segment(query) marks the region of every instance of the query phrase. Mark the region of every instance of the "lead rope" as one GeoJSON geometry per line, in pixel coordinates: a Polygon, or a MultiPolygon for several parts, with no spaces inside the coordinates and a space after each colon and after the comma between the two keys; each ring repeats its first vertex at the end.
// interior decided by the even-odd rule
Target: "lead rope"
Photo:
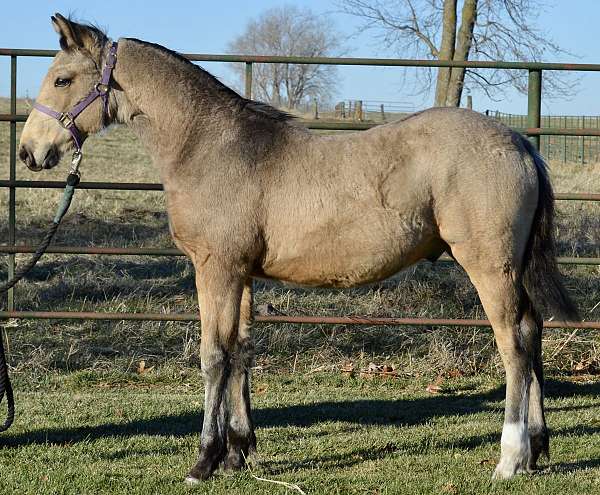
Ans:
{"type": "MultiPolygon", "coordinates": [[[[72,165],[69,174],[67,178],[62,200],[50,227],[33,255],[29,261],[18,269],[14,277],[1,285],[0,286],[0,293],[6,292],[20,281],[36,264],[45,252],[52,240],[59,226],[71,203],[75,189],[80,180],[79,164],[81,163],[82,155],[79,150],[73,154],[72,165]]],[[[9,376],[7,362],[4,348],[3,333],[4,333],[0,327],[0,404],[6,394],[7,402],[7,416],[4,424],[0,426],[0,433],[5,431],[12,425],[15,415],[15,411],[13,391],[9,376]]]]}

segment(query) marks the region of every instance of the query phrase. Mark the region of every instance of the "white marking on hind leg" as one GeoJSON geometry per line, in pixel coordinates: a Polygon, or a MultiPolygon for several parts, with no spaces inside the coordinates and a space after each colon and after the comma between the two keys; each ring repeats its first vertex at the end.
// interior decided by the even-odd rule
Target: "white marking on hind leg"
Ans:
{"type": "Polygon", "coordinates": [[[501,458],[495,470],[493,477],[496,479],[507,479],[519,473],[528,472],[528,467],[531,454],[531,449],[528,428],[529,383],[526,379],[520,398],[519,414],[520,422],[505,422],[503,428],[501,439],[501,458]]]}
{"type": "Polygon", "coordinates": [[[518,473],[526,471],[530,455],[530,444],[527,425],[523,423],[506,423],[504,425],[501,440],[501,459],[495,471],[494,476],[496,478],[504,479],[509,478],[518,473]]]}

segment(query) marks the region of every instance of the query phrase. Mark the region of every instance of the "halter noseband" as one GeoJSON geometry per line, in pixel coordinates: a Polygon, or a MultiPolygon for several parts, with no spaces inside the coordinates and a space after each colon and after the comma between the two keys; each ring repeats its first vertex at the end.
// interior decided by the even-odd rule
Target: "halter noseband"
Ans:
{"type": "Polygon", "coordinates": [[[73,162],[77,161],[77,166],[81,158],[81,148],[83,144],[83,140],[80,132],[75,124],[75,118],[93,102],[99,97],[103,99],[103,122],[107,115],[108,111],[108,99],[110,87],[110,81],[117,58],[117,52],[118,42],[113,42],[110,48],[106,63],[103,69],[101,81],[95,85],[88,95],[68,112],[58,112],[37,102],[32,106],[39,111],[57,120],[63,128],[67,129],[71,134],[76,150],[73,157],[73,162]]]}

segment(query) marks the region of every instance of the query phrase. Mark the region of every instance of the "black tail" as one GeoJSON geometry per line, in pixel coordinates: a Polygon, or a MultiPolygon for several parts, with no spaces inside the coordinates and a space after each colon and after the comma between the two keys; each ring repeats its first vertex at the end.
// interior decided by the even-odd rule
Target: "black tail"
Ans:
{"type": "Polygon", "coordinates": [[[571,321],[580,319],[578,309],[563,285],[556,261],[556,249],[553,232],[554,224],[554,195],[548,175],[547,165],[542,157],[527,138],[522,138],[524,146],[533,159],[536,167],[538,178],[538,202],[533,221],[524,261],[524,284],[527,292],[535,307],[539,309],[546,308],[552,312],[555,318],[571,321]]]}

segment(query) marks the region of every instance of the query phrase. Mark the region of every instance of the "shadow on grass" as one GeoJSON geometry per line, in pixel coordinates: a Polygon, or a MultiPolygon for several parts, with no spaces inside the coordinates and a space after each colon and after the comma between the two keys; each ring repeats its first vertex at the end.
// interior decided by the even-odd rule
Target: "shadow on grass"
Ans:
{"type": "MultiPolygon", "coordinates": [[[[32,310],[53,310],[62,305],[67,300],[95,303],[101,303],[115,299],[123,299],[125,295],[134,293],[139,294],[138,300],[148,293],[157,298],[172,297],[174,293],[193,294],[195,287],[193,271],[189,269],[188,262],[181,259],[165,258],[146,260],[142,263],[134,260],[115,258],[108,260],[95,260],[88,258],[80,258],[68,264],[63,260],[51,260],[40,263],[23,278],[30,283],[44,282],[43,295],[32,310]],[[76,299],[71,299],[76,286],[76,299]],[[66,268],[70,271],[65,275],[66,268]]],[[[37,290],[36,286],[30,285],[28,289],[37,290]]],[[[0,270],[0,280],[2,280],[2,270],[0,270]]],[[[1,308],[4,302],[0,302],[1,308]]]]}
{"type": "Polygon", "coordinates": [[[567,463],[559,463],[550,467],[549,470],[551,473],[564,474],[571,473],[575,471],[580,471],[590,469],[596,469],[600,467],[600,459],[589,459],[575,462],[567,463]]]}
{"type": "MultiPolygon", "coordinates": [[[[364,426],[377,425],[395,425],[402,427],[424,424],[436,418],[496,411],[501,414],[500,402],[504,395],[504,387],[500,386],[486,392],[463,396],[442,395],[406,400],[369,400],[327,401],[311,404],[254,409],[254,417],[257,427],[307,427],[321,423],[342,422],[364,426]]],[[[30,444],[52,444],[61,445],[112,437],[127,437],[139,435],[172,435],[180,437],[200,433],[202,418],[200,413],[186,412],[130,421],[126,423],[110,423],[94,426],[84,426],[73,428],[62,428],[40,429],[14,435],[6,434],[0,437],[0,448],[18,447],[30,444]]],[[[600,383],[577,384],[552,380],[548,384],[548,396],[556,398],[579,397],[597,397],[600,393],[600,383]]],[[[600,433],[600,427],[585,426],[557,430],[553,433],[560,435],[595,435],[600,433]]],[[[497,435],[487,434],[468,438],[462,443],[453,445],[466,448],[472,448],[497,440],[497,435]]]]}
{"type": "Polygon", "coordinates": [[[563,381],[555,379],[548,379],[545,383],[545,395],[549,398],[566,398],[587,396],[592,397],[600,397],[600,381],[589,383],[579,383],[571,381],[563,381]]]}
{"type": "MultiPolygon", "coordinates": [[[[377,425],[396,425],[400,427],[419,425],[438,417],[477,413],[499,409],[489,402],[498,402],[503,398],[502,386],[488,392],[458,397],[440,395],[416,399],[400,400],[369,400],[327,401],[310,404],[262,408],[255,409],[253,415],[257,428],[276,427],[306,427],[322,423],[335,422],[345,422],[362,426],[377,425]]],[[[147,419],[132,420],[126,423],[110,423],[94,426],[84,426],[72,428],[62,428],[40,429],[20,434],[0,436],[0,448],[18,447],[30,444],[51,444],[62,445],[110,437],[129,437],[139,435],[169,435],[181,437],[200,433],[202,421],[201,413],[183,412],[183,413],[163,415],[147,419]]]]}
{"type": "MultiPolygon", "coordinates": [[[[54,243],[58,245],[138,245],[147,241],[152,241],[169,235],[167,216],[166,212],[141,210],[128,210],[121,216],[116,216],[109,220],[101,219],[96,213],[92,213],[90,217],[83,213],[71,213],[66,216],[55,236],[54,243]]],[[[18,237],[21,243],[36,246],[44,237],[54,214],[54,209],[47,212],[47,216],[30,218],[26,225],[17,224],[18,237]]],[[[0,227],[0,239],[6,239],[8,235],[8,225],[3,223],[0,227]]]]}
{"type": "Polygon", "coordinates": [[[321,455],[317,458],[308,458],[302,461],[277,461],[261,460],[260,464],[263,469],[271,475],[278,475],[293,471],[306,469],[313,470],[317,464],[319,469],[340,469],[352,467],[367,461],[376,461],[401,452],[406,453],[408,449],[393,442],[389,442],[381,447],[356,448],[349,452],[347,451],[325,455],[321,455]]]}

